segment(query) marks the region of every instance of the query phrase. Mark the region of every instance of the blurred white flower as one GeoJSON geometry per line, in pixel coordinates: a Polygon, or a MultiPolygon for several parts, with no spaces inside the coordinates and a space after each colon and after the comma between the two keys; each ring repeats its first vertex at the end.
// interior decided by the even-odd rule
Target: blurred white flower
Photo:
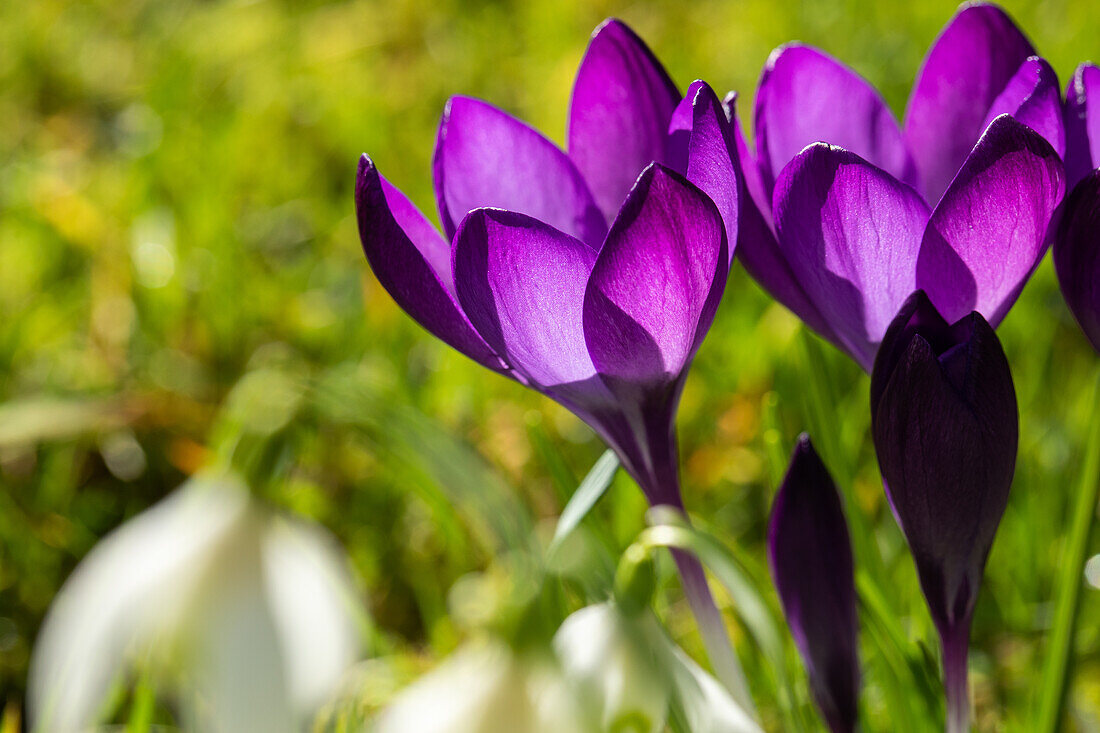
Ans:
{"type": "Polygon", "coordinates": [[[95,724],[112,683],[134,663],[156,673],[159,686],[177,693],[186,730],[222,733],[293,733],[301,730],[318,705],[330,695],[360,648],[354,612],[355,595],[347,566],[334,540],[318,527],[276,515],[251,496],[246,488],[230,478],[192,479],[173,494],[105,537],[86,557],[61,589],[44,623],[32,658],[29,682],[29,712],[33,730],[66,733],[85,730],[95,724]]]}
{"type": "Polygon", "coordinates": [[[586,724],[576,703],[575,691],[569,687],[549,655],[541,657],[534,653],[522,655],[515,653],[503,642],[473,642],[462,648],[436,669],[422,677],[397,696],[391,705],[382,712],[370,730],[374,733],[582,733],[593,731],[592,726],[586,724]]]}
{"type": "Polygon", "coordinates": [[[650,614],[640,614],[635,618],[628,618],[611,603],[585,607],[567,618],[556,633],[553,644],[565,673],[586,696],[601,723],[601,730],[637,733],[657,733],[663,730],[667,716],[670,696],[669,674],[661,668],[661,651],[651,643],[652,631],[648,626],[656,623],[650,614]]]}
{"type": "Polygon", "coordinates": [[[653,733],[663,730],[671,704],[675,703],[683,712],[690,733],[762,733],[760,727],[735,701],[726,689],[681,650],[668,636],[651,613],[626,614],[611,602],[581,609],[565,620],[555,636],[554,647],[566,675],[597,710],[603,731],[653,733]]]}
{"type": "Polygon", "coordinates": [[[665,663],[672,676],[673,693],[685,715],[688,729],[692,733],[763,733],[761,728],[734,699],[726,688],[702,668],[667,637],[662,630],[658,629],[665,644],[662,651],[665,656],[665,663]]]}

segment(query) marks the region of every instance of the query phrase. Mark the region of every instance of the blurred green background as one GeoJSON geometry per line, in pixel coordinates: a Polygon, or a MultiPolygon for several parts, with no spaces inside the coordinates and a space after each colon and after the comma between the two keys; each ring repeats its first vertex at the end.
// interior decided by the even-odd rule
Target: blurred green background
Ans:
{"type": "MultiPolygon", "coordinates": [[[[924,51],[956,9],[952,2],[586,2],[555,0],[504,2],[140,2],[0,2],[0,706],[15,731],[34,637],[51,599],[75,564],[101,536],[246,439],[253,483],[276,503],[321,522],[339,537],[351,556],[375,630],[370,652],[390,661],[387,673],[366,669],[362,705],[368,710],[388,694],[403,660],[415,671],[454,648],[473,621],[448,590],[460,579],[485,584],[512,543],[534,533],[545,540],[570,492],[604,449],[589,430],[548,400],[482,369],[423,332],[396,307],[370,274],[356,236],[352,196],[357,156],[368,151],[388,178],[434,218],[429,163],[438,117],[449,94],[488,98],[562,142],[572,78],[592,29],[606,16],[621,16],[645,38],[682,88],[699,76],[717,89],[741,91],[739,114],[749,120],[755,80],[772,47],[797,38],[842,58],[880,88],[899,117],[924,51]]],[[[768,298],[738,267],[688,384],[679,419],[687,508],[743,560],[773,611],[776,602],[764,568],[764,528],[771,495],[798,431],[811,431],[882,564],[866,571],[885,597],[896,627],[879,630],[863,609],[866,730],[894,730],[900,712],[890,702],[908,679],[915,731],[938,726],[935,643],[906,549],[883,497],[868,431],[866,375],[768,298]],[[892,658],[881,641],[892,634],[903,644],[892,658]]],[[[1017,382],[1021,412],[1020,459],[1010,505],[992,553],[975,625],[971,666],[979,730],[1028,730],[1051,612],[1052,587],[1088,422],[1098,408],[1088,392],[1097,362],[1060,299],[1048,257],[1000,330],[1017,382]]],[[[1016,1],[1005,5],[1065,81],[1078,62],[1100,54],[1100,6],[1092,0],[1016,1]]],[[[1100,730],[1100,591],[1086,588],[1066,730],[1100,730]]],[[[586,525],[612,551],[625,547],[644,526],[642,496],[622,474],[586,525]]],[[[781,729],[775,686],[732,611],[728,616],[768,728],[781,729]]],[[[699,658],[698,638],[671,576],[663,589],[669,629],[699,658]]],[[[807,686],[784,633],[799,721],[812,726],[807,686]]]]}

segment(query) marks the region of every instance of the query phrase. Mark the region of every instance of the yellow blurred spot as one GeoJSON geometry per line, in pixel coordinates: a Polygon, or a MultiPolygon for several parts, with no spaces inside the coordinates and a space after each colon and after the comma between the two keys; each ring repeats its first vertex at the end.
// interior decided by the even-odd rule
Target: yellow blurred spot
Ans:
{"type": "Polygon", "coordinates": [[[209,450],[205,447],[186,438],[177,438],[170,443],[167,452],[167,458],[171,464],[187,475],[191,475],[209,463],[209,450]]]}
{"type": "Polygon", "coordinates": [[[16,701],[12,700],[5,705],[2,721],[0,719],[0,733],[19,733],[20,729],[21,711],[19,705],[16,701]]]}
{"type": "Polygon", "coordinates": [[[861,477],[857,477],[854,483],[855,495],[860,508],[868,515],[873,515],[877,512],[882,500],[884,493],[882,486],[876,481],[869,481],[861,477]]]}
{"type": "Polygon", "coordinates": [[[734,396],[732,403],[719,418],[717,425],[724,442],[736,444],[745,444],[752,440],[756,435],[759,429],[760,417],[757,402],[739,394],[734,396]]]}
{"type": "Polygon", "coordinates": [[[72,189],[61,179],[50,175],[38,177],[32,184],[31,201],[33,209],[56,230],[60,236],[72,243],[87,247],[91,247],[101,242],[105,233],[105,220],[95,205],[88,199],[72,189]]]}

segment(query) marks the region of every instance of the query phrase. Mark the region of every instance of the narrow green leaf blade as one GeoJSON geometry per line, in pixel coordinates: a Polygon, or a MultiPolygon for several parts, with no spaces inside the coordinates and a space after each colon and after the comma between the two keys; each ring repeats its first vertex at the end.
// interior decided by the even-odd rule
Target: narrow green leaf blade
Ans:
{"type": "MultiPolygon", "coordinates": [[[[1054,621],[1050,636],[1050,643],[1038,695],[1038,711],[1034,730],[1044,733],[1059,731],[1064,702],[1070,682],[1069,670],[1072,665],[1072,655],[1081,588],[1085,581],[1083,573],[1092,526],[1100,493],[1100,411],[1095,411],[1091,419],[1082,467],[1075,493],[1076,499],[1070,519],[1070,529],[1061,561],[1055,588],[1056,598],[1054,621]]],[[[1098,377],[1087,404],[1095,405],[1100,393],[1100,373],[1098,377]]]]}
{"type": "Polygon", "coordinates": [[[609,488],[620,464],[618,458],[609,448],[597,461],[578,487],[561,514],[548,552],[553,553],[561,543],[579,524],[609,488]]]}

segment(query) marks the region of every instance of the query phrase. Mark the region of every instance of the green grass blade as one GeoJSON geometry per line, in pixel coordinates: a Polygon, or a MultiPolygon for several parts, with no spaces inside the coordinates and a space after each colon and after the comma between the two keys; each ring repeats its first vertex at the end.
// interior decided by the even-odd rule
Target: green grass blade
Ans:
{"type": "Polygon", "coordinates": [[[553,553],[561,543],[579,524],[609,488],[620,464],[614,452],[609,449],[600,457],[580,484],[560,516],[548,553],[553,553]]]}
{"type": "Polygon", "coordinates": [[[125,733],[148,733],[151,729],[152,722],[155,705],[155,690],[147,674],[143,674],[138,681],[133,692],[133,699],[125,729],[125,733]]]}
{"type": "MultiPolygon", "coordinates": [[[[1034,730],[1045,733],[1059,730],[1062,710],[1068,687],[1081,587],[1084,583],[1083,570],[1100,487],[1100,412],[1094,408],[1076,493],[1076,500],[1070,520],[1070,530],[1061,561],[1056,582],[1056,605],[1048,652],[1039,691],[1038,715],[1034,730]]],[[[1100,393],[1100,374],[1086,405],[1095,405],[1100,393]]]]}

